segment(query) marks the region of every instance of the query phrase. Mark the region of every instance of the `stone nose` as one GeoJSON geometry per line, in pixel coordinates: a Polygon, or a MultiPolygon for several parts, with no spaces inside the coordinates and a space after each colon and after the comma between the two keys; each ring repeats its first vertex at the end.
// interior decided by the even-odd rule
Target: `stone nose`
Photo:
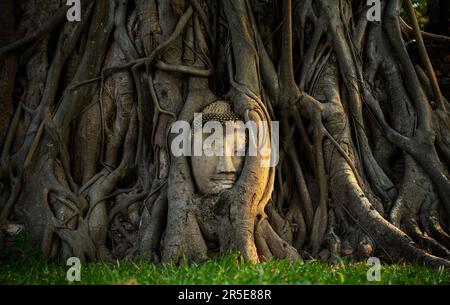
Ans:
{"type": "Polygon", "coordinates": [[[234,173],[237,171],[236,170],[233,163],[232,156],[228,154],[225,154],[222,156],[217,157],[219,158],[217,166],[217,172],[220,173],[234,173]]]}

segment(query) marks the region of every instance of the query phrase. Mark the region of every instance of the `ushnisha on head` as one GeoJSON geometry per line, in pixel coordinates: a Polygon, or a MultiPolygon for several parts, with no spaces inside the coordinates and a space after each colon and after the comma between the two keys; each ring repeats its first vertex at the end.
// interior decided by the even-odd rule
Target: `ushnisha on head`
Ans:
{"type": "MultiPolygon", "coordinates": [[[[202,111],[202,120],[194,121],[193,137],[201,140],[202,149],[203,153],[199,156],[192,156],[191,161],[192,173],[199,192],[203,194],[218,194],[223,190],[232,188],[239,176],[245,159],[246,139],[246,135],[245,130],[241,128],[242,120],[232,109],[231,104],[226,101],[218,100],[207,106],[202,111]],[[211,136],[213,132],[207,128],[209,122],[216,122],[216,127],[219,122],[222,127],[222,138],[218,141],[211,141],[211,136]]],[[[192,145],[199,145],[199,142],[192,141],[192,145]]]]}

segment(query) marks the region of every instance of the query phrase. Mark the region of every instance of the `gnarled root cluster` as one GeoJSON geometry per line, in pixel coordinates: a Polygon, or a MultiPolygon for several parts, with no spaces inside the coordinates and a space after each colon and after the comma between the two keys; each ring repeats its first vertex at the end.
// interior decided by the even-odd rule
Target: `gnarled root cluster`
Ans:
{"type": "MultiPolygon", "coordinates": [[[[25,37],[1,40],[0,108],[5,109],[0,121],[0,222],[3,227],[12,222],[25,222],[30,241],[41,245],[43,258],[74,256],[111,261],[119,257],[144,255],[153,261],[203,260],[218,252],[237,250],[249,261],[257,262],[273,258],[317,257],[332,262],[341,256],[357,259],[379,256],[388,261],[419,260],[434,266],[450,266],[450,185],[448,167],[450,160],[450,127],[449,104],[440,91],[418,27],[411,1],[383,0],[381,22],[367,21],[365,1],[292,0],[276,1],[242,0],[219,1],[181,0],[99,0],[82,6],[81,22],[65,22],[63,5],[53,4],[18,7],[13,0],[5,0],[1,5],[19,19],[2,21],[5,29],[14,32],[15,22],[25,37]],[[228,99],[237,113],[247,121],[280,121],[280,158],[277,167],[260,167],[261,155],[247,156],[241,176],[232,189],[223,192],[216,198],[204,198],[197,193],[187,157],[174,157],[170,151],[172,123],[178,120],[192,121],[194,114],[216,99],[228,99]],[[415,56],[410,54],[406,43],[412,39],[417,40],[415,56]],[[410,18],[404,22],[399,15],[402,3],[410,18]]],[[[430,40],[444,38],[427,34],[430,40]]],[[[272,130],[267,128],[265,136],[270,137],[272,130]]]]}

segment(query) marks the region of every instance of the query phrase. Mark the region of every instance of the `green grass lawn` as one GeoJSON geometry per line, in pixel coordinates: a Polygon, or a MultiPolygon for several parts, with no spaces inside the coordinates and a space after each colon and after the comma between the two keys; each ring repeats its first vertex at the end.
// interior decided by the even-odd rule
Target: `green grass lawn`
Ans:
{"type": "MultiPolygon", "coordinates": [[[[81,281],[72,283],[85,284],[370,284],[450,284],[450,274],[447,270],[430,268],[417,264],[402,264],[382,265],[380,270],[381,280],[371,282],[367,280],[367,273],[370,267],[364,263],[350,263],[339,259],[340,263],[331,265],[315,260],[291,262],[283,260],[274,260],[255,265],[244,262],[238,254],[228,254],[216,257],[201,264],[182,264],[178,266],[166,264],[136,263],[122,260],[112,264],[96,261],[81,264],[81,281]]],[[[18,234],[8,246],[0,246],[0,284],[73,284],[66,279],[67,272],[71,266],[67,266],[65,261],[39,259],[39,249],[29,246],[25,234],[18,234]]]]}
{"type": "MultiPolygon", "coordinates": [[[[430,269],[423,266],[407,264],[403,265],[381,265],[381,282],[369,282],[366,276],[367,270],[371,267],[363,263],[352,264],[343,262],[333,266],[317,261],[301,261],[293,263],[286,261],[270,261],[260,264],[254,265],[242,262],[237,255],[229,254],[212,259],[200,265],[194,264],[183,264],[179,266],[145,263],[137,264],[123,261],[119,261],[115,264],[108,264],[100,262],[92,262],[81,264],[81,281],[75,283],[84,284],[450,284],[450,273],[441,269],[430,269]]],[[[69,268],[63,261],[46,261],[33,258],[14,259],[0,260],[0,284],[68,284],[66,273],[69,268]]]]}

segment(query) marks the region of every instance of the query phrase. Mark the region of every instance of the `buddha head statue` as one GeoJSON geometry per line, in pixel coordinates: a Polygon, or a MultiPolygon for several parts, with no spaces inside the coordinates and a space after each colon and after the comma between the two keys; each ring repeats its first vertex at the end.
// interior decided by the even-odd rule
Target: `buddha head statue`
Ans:
{"type": "MultiPolygon", "coordinates": [[[[201,153],[192,155],[190,158],[191,168],[195,183],[199,192],[206,195],[217,194],[224,190],[232,188],[239,176],[244,163],[246,146],[246,133],[242,126],[243,123],[241,119],[236,113],[232,111],[231,104],[226,101],[219,100],[210,104],[203,109],[201,113],[201,120],[194,119],[194,128],[192,145],[197,147],[201,145],[201,153]]],[[[194,151],[197,149],[193,146],[194,151]]]]}

